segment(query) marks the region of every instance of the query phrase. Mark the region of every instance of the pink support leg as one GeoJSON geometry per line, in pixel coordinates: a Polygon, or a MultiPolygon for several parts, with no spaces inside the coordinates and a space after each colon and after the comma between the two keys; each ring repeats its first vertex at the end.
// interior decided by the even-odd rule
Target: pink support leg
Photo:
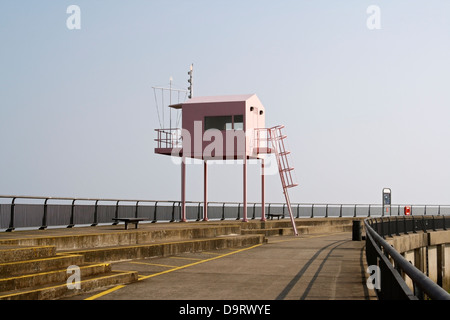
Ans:
{"type": "Polygon", "coordinates": [[[261,159],[261,221],[266,221],[265,210],[265,171],[264,173],[265,166],[264,159],[261,159]]]}
{"type": "Polygon", "coordinates": [[[245,222],[248,222],[247,215],[247,158],[248,157],[244,156],[243,173],[243,220],[241,221],[245,222]]]}
{"type": "Polygon", "coordinates": [[[181,208],[181,222],[186,222],[186,198],[185,196],[186,192],[185,188],[186,182],[186,164],[185,162],[186,158],[184,157],[182,157],[181,170],[181,203],[182,201],[181,208]]]}
{"type": "Polygon", "coordinates": [[[207,162],[208,161],[204,160],[204,204],[203,213],[204,218],[203,221],[208,221],[207,211],[208,203],[207,195],[208,183],[208,175],[207,162]]]}

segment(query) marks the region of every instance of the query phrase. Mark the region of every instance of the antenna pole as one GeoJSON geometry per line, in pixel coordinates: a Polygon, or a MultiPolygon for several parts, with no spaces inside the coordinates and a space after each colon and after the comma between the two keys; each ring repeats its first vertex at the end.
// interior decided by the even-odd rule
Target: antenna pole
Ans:
{"type": "MultiPolygon", "coordinates": [[[[169,95],[170,93],[169,100],[169,106],[173,105],[172,104],[172,83],[173,79],[174,78],[170,77],[169,82],[169,95]]],[[[171,109],[173,108],[168,108],[170,109],[169,112],[169,126],[170,130],[172,129],[171,120],[171,109]]]]}
{"type": "Polygon", "coordinates": [[[193,64],[191,64],[190,68],[190,72],[189,70],[188,75],[191,77],[188,80],[189,84],[188,88],[189,94],[188,98],[191,99],[193,96],[193,64]]]}

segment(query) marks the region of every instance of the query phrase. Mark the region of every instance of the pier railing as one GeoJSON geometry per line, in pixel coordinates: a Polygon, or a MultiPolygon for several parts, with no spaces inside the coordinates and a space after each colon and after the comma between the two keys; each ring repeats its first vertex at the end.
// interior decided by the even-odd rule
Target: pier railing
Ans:
{"type": "Polygon", "coordinates": [[[364,222],[366,234],[366,256],[368,265],[377,267],[379,274],[373,276],[380,281],[375,287],[376,292],[380,300],[417,300],[421,299],[442,300],[450,300],[450,294],[439,285],[433,281],[406,259],[389,244],[385,239],[386,236],[398,236],[412,233],[423,232],[431,232],[439,230],[448,230],[450,227],[450,217],[443,216],[427,216],[424,215],[415,217],[384,217],[373,219],[366,219],[364,222]],[[412,289],[408,286],[404,280],[406,276],[410,278],[412,282],[412,289]]]}
{"type": "MultiPolygon", "coordinates": [[[[126,199],[82,198],[60,197],[48,197],[0,195],[0,230],[11,231],[15,229],[30,228],[45,229],[49,227],[60,227],[65,226],[69,228],[80,225],[86,225],[113,224],[113,218],[122,217],[148,217],[152,223],[181,221],[181,201],[168,200],[126,199]]],[[[383,217],[383,209],[381,205],[371,204],[319,204],[297,203],[291,202],[294,218],[345,217],[383,217]]],[[[238,202],[208,202],[208,219],[213,220],[243,219],[243,204],[238,202]]],[[[440,216],[450,215],[450,205],[411,205],[411,215],[435,215],[440,216]]],[[[187,220],[194,221],[203,220],[203,201],[186,201],[186,212],[187,220]]],[[[280,214],[282,218],[288,218],[288,212],[285,203],[266,203],[265,210],[266,215],[275,213],[280,214]]],[[[249,202],[247,206],[247,214],[249,219],[261,219],[261,203],[249,202]]],[[[392,216],[403,215],[403,205],[395,205],[390,212],[392,216]]]]}

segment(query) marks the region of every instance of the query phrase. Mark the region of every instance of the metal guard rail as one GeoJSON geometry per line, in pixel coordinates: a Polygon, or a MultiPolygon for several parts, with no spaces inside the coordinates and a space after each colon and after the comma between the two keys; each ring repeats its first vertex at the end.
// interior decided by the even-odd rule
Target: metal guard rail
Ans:
{"type": "MultiPolygon", "coordinates": [[[[413,300],[424,299],[424,295],[433,300],[450,300],[450,295],[444,289],[434,282],[407,260],[388,243],[384,238],[388,233],[384,232],[389,224],[389,229],[400,225],[392,220],[403,220],[399,218],[393,218],[385,219],[381,218],[379,222],[378,219],[365,219],[364,224],[366,232],[366,257],[368,265],[377,265],[380,269],[380,290],[375,289],[380,300],[385,300],[404,299],[413,300]],[[403,271],[413,282],[414,293],[409,288],[401,275],[403,271]],[[381,230],[382,235],[375,231],[374,228],[381,230]]],[[[405,234],[417,231],[416,224],[412,223],[410,229],[406,228],[400,231],[397,227],[394,233],[399,236],[401,232],[405,234]]],[[[426,232],[431,229],[425,228],[429,225],[434,232],[436,229],[436,224],[426,224],[424,222],[422,231],[426,232]]],[[[443,224],[443,229],[446,229],[449,219],[442,216],[443,224]]],[[[425,222],[424,216],[420,219],[415,220],[425,222]]],[[[435,220],[435,216],[427,219],[435,220]]],[[[414,218],[407,220],[414,221],[414,218]]],[[[405,217],[402,222],[406,221],[405,217]]]]}
{"type": "MultiPolygon", "coordinates": [[[[0,195],[0,199],[10,199],[9,220],[6,231],[10,232],[16,229],[15,216],[16,200],[20,199],[25,200],[42,200],[43,204],[36,204],[42,206],[42,215],[41,224],[38,230],[43,230],[53,224],[48,224],[48,212],[49,200],[58,201],[69,201],[72,203],[63,205],[70,207],[70,218],[66,228],[72,228],[77,224],[74,222],[75,212],[75,206],[81,202],[94,202],[94,206],[93,219],[88,224],[92,226],[96,226],[100,223],[107,223],[104,221],[99,221],[98,212],[99,202],[111,202],[115,203],[114,218],[118,218],[119,214],[119,203],[134,203],[134,217],[138,217],[138,209],[141,208],[140,203],[153,204],[152,223],[162,220],[158,209],[170,207],[170,214],[171,218],[166,220],[172,222],[176,222],[176,210],[180,216],[181,210],[181,201],[165,200],[146,200],[124,199],[92,198],[51,197],[29,196],[0,195]]],[[[208,202],[208,205],[220,205],[222,213],[220,219],[225,220],[225,213],[226,205],[235,205],[236,211],[236,220],[241,218],[242,203],[236,202],[208,202]]],[[[190,220],[201,221],[203,201],[186,201],[186,204],[196,208],[196,217],[190,220]]],[[[267,213],[270,214],[272,205],[282,206],[282,211],[283,219],[285,216],[286,203],[268,203],[268,208],[267,213]]],[[[253,213],[251,219],[256,219],[256,205],[259,203],[252,203],[248,202],[249,207],[253,207],[253,213]]],[[[297,204],[297,219],[299,216],[299,211],[298,209],[301,204],[297,204]]],[[[6,203],[0,203],[0,210],[2,205],[9,205],[6,203]]],[[[314,214],[314,211],[311,211],[311,218],[314,214]]],[[[32,227],[34,226],[28,225],[24,227],[32,227]]],[[[114,222],[113,225],[119,224],[114,222]]],[[[20,205],[24,205],[22,202],[20,205]]]]}
{"type": "MultiPolygon", "coordinates": [[[[127,217],[143,215],[150,218],[153,223],[160,221],[174,222],[181,218],[181,202],[170,200],[157,200],[86,198],[29,196],[0,195],[0,200],[7,200],[0,203],[0,228],[10,232],[18,228],[34,228],[45,229],[49,226],[61,226],[65,225],[70,228],[76,225],[88,225],[95,226],[101,223],[111,223],[111,218],[116,218],[125,212],[127,217]],[[62,213],[56,212],[59,216],[55,216],[55,211],[52,207],[56,201],[65,203],[59,205],[65,208],[62,213]],[[31,204],[39,207],[30,210],[24,210],[23,206],[31,203],[18,203],[19,200],[39,202],[31,204]],[[109,211],[106,216],[105,210],[109,211]],[[90,201],[90,205],[85,204],[90,201]]],[[[333,204],[291,203],[296,218],[337,217],[366,217],[383,216],[382,205],[366,204],[333,204]]],[[[241,219],[243,204],[239,202],[208,202],[208,207],[213,209],[215,217],[208,217],[215,219],[241,219]]],[[[414,205],[411,209],[411,215],[426,215],[435,214],[449,217],[445,220],[450,221],[450,205],[414,205]]],[[[203,201],[186,201],[188,212],[188,220],[197,221],[202,219],[202,209],[204,205],[203,201]]],[[[283,219],[287,213],[286,203],[266,203],[266,216],[274,212],[281,214],[283,219]]],[[[248,202],[248,208],[249,218],[253,219],[260,218],[260,202],[248,202]]],[[[401,205],[396,205],[391,212],[392,215],[401,215],[401,205]]]]}

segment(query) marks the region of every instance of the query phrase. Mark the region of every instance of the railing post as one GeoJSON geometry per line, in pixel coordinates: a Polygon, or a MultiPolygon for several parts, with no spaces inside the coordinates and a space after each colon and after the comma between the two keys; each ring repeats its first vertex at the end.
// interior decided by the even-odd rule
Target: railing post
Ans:
{"type": "Polygon", "coordinates": [[[257,203],[254,203],[253,208],[253,214],[251,219],[254,220],[255,218],[256,204],[257,203]]]}
{"type": "Polygon", "coordinates": [[[10,217],[9,228],[5,231],[7,232],[11,232],[15,229],[14,224],[15,207],[15,203],[16,197],[15,197],[12,199],[10,213],[10,217]]]}
{"type": "Polygon", "coordinates": [[[198,205],[197,217],[196,221],[200,221],[201,219],[200,215],[201,211],[201,202],[199,202],[198,205]]]}
{"type": "Polygon", "coordinates": [[[170,221],[170,222],[174,222],[175,220],[175,202],[173,202],[172,211],[172,217],[170,221]]]}
{"type": "Polygon", "coordinates": [[[75,203],[76,199],[73,199],[71,206],[71,213],[69,225],[68,224],[67,228],[71,228],[74,227],[74,211],[75,203]]]}
{"type": "Polygon", "coordinates": [[[225,220],[225,203],[224,201],[222,208],[222,216],[221,220],[225,220]]]}
{"type": "Polygon", "coordinates": [[[423,300],[424,300],[424,294],[421,288],[414,282],[413,281],[413,286],[414,294],[418,299],[423,300]]]}
{"type": "Polygon", "coordinates": [[[96,200],[95,204],[94,213],[94,222],[90,225],[93,226],[97,226],[98,224],[98,201],[100,200],[96,200]]]}
{"type": "Polygon", "coordinates": [[[328,218],[328,205],[327,203],[326,208],[325,217],[328,218]]]}
{"type": "Polygon", "coordinates": [[[313,218],[314,216],[314,204],[312,204],[311,213],[311,217],[309,218],[313,218]]]}
{"type": "MultiPolygon", "coordinates": [[[[115,218],[118,219],[119,217],[118,213],[119,207],[119,201],[121,200],[117,200],[116,202],[115,211],[115,218]]],[[[118,225],[119,223],[119,221],[117,220],[115,220],[112,225],[118,225]]]]}
{"type": "Polygon", "coordinates": [[[390,217],[386,218],[388,219],[387,223],[388,227],[388,231],[387,235],[390,237],[392,237],[391,228],[391,221],[390,217]]]}
{"type": "Polygon", "coordinates": [[[354,208],[354,213],[353,217],[357,217],[356,212],[357,212],[356,208],[357,210],[357,206],[355,203],[354,208]]]}
{"type": "Polygon", "coordinates": [[[408,234],[407,227],[406,218],[407,217],[403,216],[404,226],[404,234],[407,235],[408,234]]]}
{"type": "Polygon", "coordinates": [[[157,221],[157,205],[158,201],[155,202],[154,213],[154,217],[152,221],[152,223],[156,223],[157,221]]]}
{"type": "Polygon", "coordinates": [[[43,215],[42,224],[40,228],[38,229],[41,230],[45,230],[47,227],[47,202],[49,199],[50,198],[46,198],[44,202],[44,211],[43,215]]]}
{"type": "Polygon", "coordinates": [[[300,208],[300,204],[297,204],[297,214],[296,218],[300,218],[299,214],[300,210],[299,206],[300,208]]]}
{"type": "Polygon", "coordinates": [[[282,215],[283,215],[282,217],[284,220],[285,216],[285,210],[286,204],[285,203],[283,204],[282,215]]]}
{"type": "Polygon", "coordinates": [[[240,220],[240,202],[238,205],[238,209],[237,216],[236,220],[240,220]]]}
{"type": "Polygon", "coordinates": [[[371,217],[371,206],[369,203],[368,212],[368,217],[371,217]]]}
{"type": "Polygon", "coordinates": [[[342,217],[342,212],[343,214],[342,210],[343,212],[342,208],[343,210],[343,206],[341,203],[340,208],[340,213],[339,217],[343,218],[342,217]]]}
{"type": "Polygon", "coordinates": [[[140,201],[138,201],[136,202],[135,211],[135,218],[138,218],[138,205],[140,201]]]}
{"type": "Polygon", "coordinates": [[[400,236],[399,232],[399,228],[398,223],[399,217],[397,217],[396,216],[395,221],[396,235],[399,236],[400,236]]]}

